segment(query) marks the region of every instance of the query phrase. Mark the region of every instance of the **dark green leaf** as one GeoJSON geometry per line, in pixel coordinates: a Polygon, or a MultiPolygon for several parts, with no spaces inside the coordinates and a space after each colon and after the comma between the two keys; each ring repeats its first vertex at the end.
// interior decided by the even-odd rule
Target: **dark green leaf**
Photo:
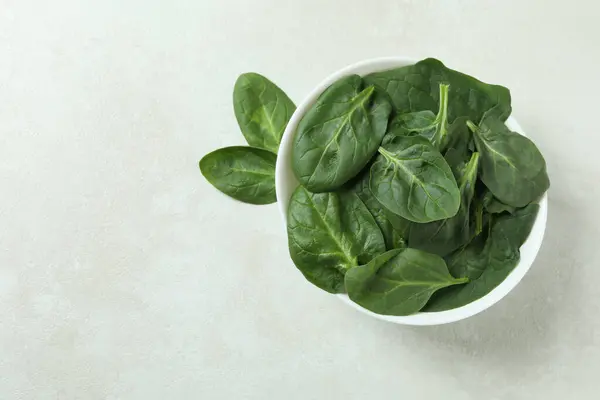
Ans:
{"type": "Polygon", "coordinates": [[[365,308],[376,313],[386,315],[409,315],[417,312],[425,305],[433,293],[442,288],[467,282],[466,278],[456,279],[450,275],[444,261],[441,257],[418,250],[407,248],[388,251],[374,259],[370,263],[352,268],[346,274],[345,281],[346,289],[351,300],[365,308]]]}
{"type": "Polygon", "coordinates": [[[329,292],[336,293],[343,292],[344,288],[343,280],[346,270],[354,266],[365,263],[385,251],[385,244],[381,233],[375,221],[365,206],[355,193],[332,193],[313,194],[300,185],[292,195],[288,210],[288,238],[290,254],[296,266],[310,282],[329,292]]]}
{"type": "Polygon", "coordinates": [[[445,153],[444,158],[448,164],[457,182],[461,179],[467,164],[471,158],[471,154],[469,152],[461,153],[458,149],[451,148],[445,153]]]}
{"type": "Polygon", "coordinates": [[[272,82],[265,77],[255,73],[244,73],[238,78],[235,84],[233,98],[235,115],[241,130],[248,143],[252,146],[266,149],[277,153],[281,138],[288,122],[296,108],[294,104],[284,92],[272,82]]]}
{"type": "Polygon", "coordinates": [[[482,254],[487,240],[489,236],[491,225],[487,224],[486,229],[476,236],[466,245],[456,251],[446,258],[448,268],[452,275],[458,277],[468,277],[473,280],[477,279],[485,269],[489,262],[488,257],[482,254]]]}
{"type": "Polygon", "coordinates": [[[385,94],[378,94],[373,86],[362,89],[362,79],[356,75],[351,75],[336,82],[323,92],[315,104],[304,116],[300,122],[294,140],[292,154],[292,164],[296,177],[308,189],[313,192],[323,192],[337,189],[359,173],[376,152],[386,130],[391,107],[385,94]]]}
{"type": "Polygon", "coordinates": [[[393,131],[405,133],[405,136],[416,135],[424,137],[432,143],[436,149],[443,151],[446,147],[448,140],[449,126],[447,117],[448,99],[448,93],[449,85],[445,84],[439,84],[439,107],[436,115],[431,110],[417,111],[399,115],[392,120],[391,127],[393,131]]]}
{"type": "Polygon", "coordinates": [[[387,91],[398,114],[427,110],[434,112],[438,110],[439,98],[438,88],[440,83],[449,84],[452,89],[449,96],[448,119],[451,123],[458,117],[467,117],[474,121],[479,121],[487,110],[494,109],[495,114],[504,120],[511,114],[511,105],[510,92],[505,87],[486,84],[472,77],[450,69],[446,67],[438,60],[429,58],[421,61],[414,65],[371,74],[364,77],[365,83],[369,85],[374,85],[387,91]]]}
{"type": "Polygon", "coordinates": [[[357,194],[374,218],[382,233],[388,250],[405,247],[409,229],[411,222],[387,210],[374,196],[371,192],[369,186],[369,182],[370,174],[367,168],[353,181],[349,190],[357,194]]]}
{"type": "Polygon", "coordinates": [[[471,239],[470,212],[471,203],[474,195],[477,176],[479,153],[473,153],[471,159],[467,165],[463,167],[458,180],[461,199],[459,210],[455,216],[447,219],[423,224],[412,224],[411,226],[408,243],[410,247],[418,249],[442,256],[442,258],[465,244],[471,239]]]}
{"type": "Polygon", "coordinates": [[[425,307],[424,311],[443,311],[463,306],[483,297],[504,281],[518,263],[520,258],[519,248],[527,239],[535,221],[539,208],[538,204],[532,204],[518,210],[513,214],[503,214],[494,219],[488,236],[481,235],[476,238],[466,247],[451,255],[447,260],[449,269],[453,276],[467,277],[471,281],[464,286],[444,289],[436,293],[425,307]]]}
{"type": "Polygon", "coordinates": [[[499,200],[493,196],[493,194],[488,190],[484,195],[482,199],[482,203],[485,208],[487,212],[494,214],[502,213],[505,212],[514,213],[517,207],[510,206],[503,203],[499,200]]]}
{"type": "Polygon", "coordinates": [[[469,160],[470,154],[474,151],[470,147],[472,140],[472,135],[466,124],[467,118],[463,117],[459,117],[449,126],[448,141],[444,154],[451,167],[453,166],[448,159],[448,152],[451,151],[455,152],[457,156],[461,158],[463,163],[465,163],[469,160]]]}
{"type": "Polygon", "coordinates": [[[421,136],[430,141],[432,141],[437,123],[436,122],[436,114],[428,110],[418,111],[397,115],[389,123],[388,131],[393,133],[397,136],[421,136]]]}
{"type": "Polygon", "coordinates": [[[549,181],[546,171],[546,163],[541,153],[531,140],[515,132],[510,131],[501,120],[486,116],[478,127],[469,120],[468,125],[473,132],[476,146],[481,155],[481,180],[497,199],[504,204],[515,207],[523,207],[539,198],[549,188],[549,181]]]}
{"type": "Polygon", "coordinates": [[[274,172],[275,171],[276,155],[268,151],[256,148],[240,146],[235,146],[219,149],[208,154],[201,159],[199,164],[201,172],[210,183],[225,194],[243,202],[254,204],[268,204],[276,201],[274,172]]]}
{"type": "Polygon", "coordinates": [[[470,220],[471,240],[481,233],[488,224],[490,214],[485,212],[482,201],[478,196],[477,191],[472,201],[471,208],[469,216],[470,220]]]}
{"type": "Polygon", "coordinates": [[[423,223],[452,217],[457,213],[460,203],[460,193],[451,170],[444,158],[433,146],[430,142],[420,136],[397,136],[392,142],[380,147],[378,155],[370,171],[370,187],[373,194],[380,203],[389,210],[411,221],[423,223]]]}

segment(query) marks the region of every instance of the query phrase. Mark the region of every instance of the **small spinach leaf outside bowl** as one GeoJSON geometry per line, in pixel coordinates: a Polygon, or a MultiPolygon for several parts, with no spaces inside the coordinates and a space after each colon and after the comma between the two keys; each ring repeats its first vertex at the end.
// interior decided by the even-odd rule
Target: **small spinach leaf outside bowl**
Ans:
{"type": "MultiPolygon", "coordinates": [[[[521,280],[531,266],[541,246],[545,230],[547,215],[547,194],[539,200],[540,209],[532,230],[527,240],[520,248],[521,258],[519,263],[505,280],[488,294],[481,298],[464,306],[452,310],[437,312],[421,312],[407,316],[393,316],[377,314],[367,310],[350,300],[346,294],[336,295],[348,305],[375,318],[395,323],[409,325],[437,325],[459,321],[479,313],[490,307],[507,295],[521,280]]],[[[283,135],[278,154],[276,166],[275,181],[278,204],[283,220],[283,226],[287,233],[287,211],[292,194],[298,185],[292,167],[292,145],[297,126],[303,116],[314,104],[321,93],[333,83],[339,79],[352,74],[363,76],[374,72],[378,72],[415,64],[419,60],[410,58],[398,57],[389,57],[362,61],[344,68],[331,75],[317,86],[299,105],[292,117],[283,135]]],[[[522,128],[512,116],[506,120],[507,127],[511,130],[525,135],[522,128]]]]}

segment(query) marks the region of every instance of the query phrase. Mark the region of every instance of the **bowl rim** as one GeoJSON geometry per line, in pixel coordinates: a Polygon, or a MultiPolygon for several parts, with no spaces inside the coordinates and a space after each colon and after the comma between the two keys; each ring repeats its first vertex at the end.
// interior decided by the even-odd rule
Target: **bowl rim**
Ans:
{"type": "MultiPolygon", "coordinates": [[[[487,309],[499,301],[515,288],[529,270],[535,259],[543,241],[547,218],[547,192],[539,202],[540,208],[529,237],[521,247],[521,257],[519,262],[507,277],[497,287],[481,298],[461,307],[450,310],[437,312],[421,312],[407,316],[393,316],[377,314],[370,311],[351,301],[346,294],[337,294],[338,298],[355,309],[366,314],[378,319],[399,324],[412,325],[439,325],[459,321],[477,314],[487,309]]],[[[287,236],[287,208],[292,192],[299,185],[291,168],[291,148],[295,131],[300,120],[322,92],[334,82],[343,77],[352,74],[362,75],[373,72],[386,70],[416,63],[417,59],[409,57],[384,57],[364,60],[347,66],[331,74],[312,90],[298,106],[291,118],[283,134],[276,163],[275,178],[275,185],[278,208],[282,216],[284,228],[287,236]]],[[[512,130],[527,136],[517,121],[511,115],[505,123],[512,130]]]]}

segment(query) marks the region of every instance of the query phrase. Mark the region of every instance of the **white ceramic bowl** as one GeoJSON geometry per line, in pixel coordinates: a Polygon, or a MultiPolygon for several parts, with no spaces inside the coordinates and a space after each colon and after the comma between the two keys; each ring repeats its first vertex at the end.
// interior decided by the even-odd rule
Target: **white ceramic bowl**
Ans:
{"type": "MultiPolygon", "coordinates": [[[[479,313],[493,305],[509,293],[521,280],[531,266],[540,248],[544,234],[547,216],[547,199],[545,195],[540,202],[540,210],[529,237],[521,248],[521,258],[519,263],[504,281],[484,297],[462,307],[447,311],[420,313],[408,316],[389,316],[376,314],[363,308],[350,300],[346,294],[337,295],[342,301],[362,312],[379,319],[400,324],[413,325],[436,325],[459,321],[479,313]]],[[[307,96],[294,113],[284,133],[279,150],[276,167],[276,190],[279,208],[286,226],[287,222],[287,210],[290,198],[298,183],[291,168],[291,158],[293,138],[298,124],[302,117],[326,88],[342,77],[352,74],[365,75],[371,73],[414,64],[417,60],[401,57],[392,57],[367,60],[350,65],[332,74],[322,82],[307,96]]],[[[522,129],[515,119],[511,117],[505,122],[510,129],[525,135],[522,129]]]]}

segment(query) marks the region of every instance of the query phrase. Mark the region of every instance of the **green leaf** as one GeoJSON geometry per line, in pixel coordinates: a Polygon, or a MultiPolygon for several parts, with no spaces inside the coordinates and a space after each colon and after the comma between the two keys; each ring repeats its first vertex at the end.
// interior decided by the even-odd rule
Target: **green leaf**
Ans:
{"type": "Polygon", "coordinates": [[[541,153],[532,141],[525,137],[508,129],[503,122],[495,118],[486,116],[478,127],[470,121],[466,123],[474,134],[475,145],[481,154],[481,180],[497,199],[508,206],[523,207],[542,196],[549,187],[549,180],[546,171],[546,163],[541,153]]]}
{"type": "Polygon", "coordinates": [[[219,149],[208,154],[201,159],[199,163],[200,170],[206,179],[217,189],[231,197],[244,202],[254,204],[267,204],[276,202],[274,173],[275,174],[276,155],[263,149],[241,146],[234,146],[219,149]]]}
{"type": "Polygon", "coordinates": [[[366,263],[379,254],[385,251],[384,239],[375,221],[361,200],[353,193],[331,193],[313,194],[300,185],[292,195],[288,210],[288,238],[290,254],[296,266],[311,283],[331,293],[339,293],[344,291],[343,281],[346,270],[359,264],[366,263]]]}
{"type": "Polygon", "coordinates": [[[484,209],[483,204],[477,193],[477,184],[476,186],[476,193],[473,197],[469,217],[470,220],[471,240],[481,233],[485,227],[489,225],[490,215],[489,213],[484,213],[484,209]]]}
{"type": "MultiPolygon", "coordinates": [[[[471,149],[472,141],[472,135],[466,124],[468,119],[465,117],[459,117],[449,126],[448,141],[444,154],[445,157],[448,161],[448,152],[452,151],[456,153],[457,157],[459,157],[464,165],[469,159],[470,155],[474,149],[473,145],[471,149]]],[[[448,163],[452,166],[449,160],[448,163]]]]}
{"type": "Polygon", "coordinates": [[[235,115],[242,133],[250,146],[261,148],[277,153],[280,142],[285,128],[296,108],[294,104],[282,90],[264,76],[254,73],[246,73],[239,76],[234,87],[233,99],[235,115]]]}
{"type": "Polygon", "coordinates": [[[387,251],[367,264],[352,268],[346,273],[345,282],[346,289],[351,300],[365,308],[376,313],[386,315],[409,315],[417,312],[424,306],[435,291],[453,285],[465,283],[469,280],[465,278],[456,279],[449,274],[445,262],[441,257],[411,248],[387,251]]]}
{"type": "Polygon", "coordinates": [[[471,155],[464,156],[469,152],[462,153],[454,148],[451,148],[445,153],[444,158],[450,167],[454,177],[458,181],[460,180],[466,166],[471,156],[471,155]]]}
{"type": "Polygon", "coordinates": [[[370,176],[369,169],[365,169],[355,180],[351,181],[350,191],[357,194],[374,218],[383,235],[387,250],[406,247],[406,242],[411,222],[393,213],[385,208],[373,195],[369,187],[369,182],[370,176]]]}
{"type": "Polygon", "coordinates": [[[304,116],[299,124],[294,140],[292,152],[292,164],[295,175],[302,185],[312,192],[323,192],[337,189],[359,173],[376,152],[386,130],[391,107],[385,94],[378,94],[372,86],[362,90],[362,79],[355,74],[337,81],[323,92],[314,105],[304,116]]]}
{"type": "Polygon", "coordinates": [[[452,89],[449,94],[448,109],[448,119],[451,123],[458,117],[467,117],[474,121],[479,121],[487,111],[493,109],[495,114],[504,120],[511,114],[511,100],[509,90],[501,86],[486,84],[472,77],[448,68],[438,60],[430,58],[421,61],[413,65],[375,73],[365,76],[364,80],[366,85],[374,85],[386,91],[390,97],[397,114],[403,114],[416,111],[429,110],[434,113],[438,110],[439,98],[438,88],[441,83],[450,85],[452,89]]]}
{"type": "Polygon", "coordinates": [[[460,203],[460,193],[455,179],[447,163],[439,152],[426,139],[416,136],[398,136],[391,142],[379,148],[379,153],[370,171],[370,189],[378,201],[386,208],[404,218],[414,222],[424,223],[452,217],[457,213],[460,203]]]}
{"type": "Polygon", "coordinates": [[[425,138],[431,142],[437,150],[443,151],[446,147],[449,139],[449,126],[447,117],[449,84],[439,84],[439,105],[437,115],[430,110],[418,111],[397,115],[390,124],[392,131],[396,134],[400,133],[405,136],[417,135],[425,138]]]}
{"type": "Polygon", "coordinates": [[[479,154],[474,152],[469,162],[463,169],[458,179],[461,198],[459,210],[455,216],[447,219],[423,224],[412,224],[411,226],[408,243],[410,247],[436,254],[444,257],[465,244],[471,239],[470,213],[471,203],[474,195],[477,176],[479,154]]]}
{"type": "Polygon", "coordinates": [[[456,251],[446,258],[448,268],[453,276],[460,277],[468,277],[472,280],[478,279],[489,263],[488,257],[481,254],[484,250],[486,242],[490,234],[491,225],[489,224],[485,228],[466,245],[456,251]]]}
{"type": "Polygon", "coordinates": [[[503,213],[503,212],[514,213],[517,207],[510,206],[503,203],[499,200],[493,196],[493,195],[490,191],[486,191],[482,199],[482,203],[487,212],[494,214],[503,213]]]}
{"type": "Polygon", "coordinates": [[[483,297],[504,281],[518,263],[520,258],[520,247],[528,237],[537,216],[539,209],[538,204],[531,204],[526,207],[518,210],[513,214],[503,214],[492,221],[491,230],[487,238],[483,235],[474,239],[468,246],[451,255],[447,260],[450,271],[453,275],[467,278],[471,281],[463,286],[443,289],[435,294],[424,309],[424,311],[443,311],[463,306],[483,297]]]}

